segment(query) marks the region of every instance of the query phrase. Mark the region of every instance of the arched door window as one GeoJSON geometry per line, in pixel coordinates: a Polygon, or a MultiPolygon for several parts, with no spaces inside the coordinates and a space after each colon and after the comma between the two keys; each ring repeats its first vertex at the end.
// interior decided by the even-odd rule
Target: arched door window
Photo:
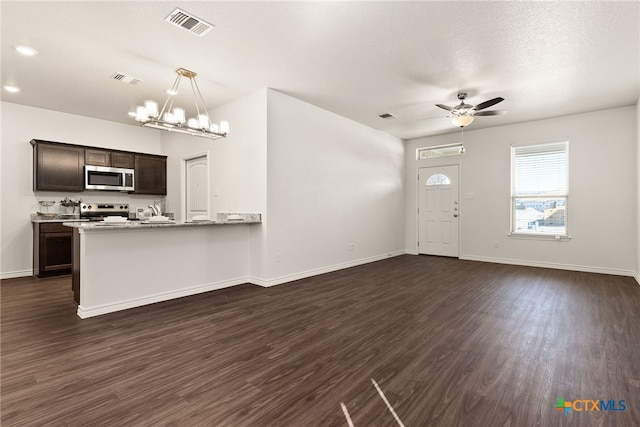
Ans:
{"type": "Polygon", "coordinates": [[[426,183],[427,186],[442,185],[447,185],[451,184],[451,180],[446,175],[438,173],[438,174],[431,175],[427,180],[426,183]]]}

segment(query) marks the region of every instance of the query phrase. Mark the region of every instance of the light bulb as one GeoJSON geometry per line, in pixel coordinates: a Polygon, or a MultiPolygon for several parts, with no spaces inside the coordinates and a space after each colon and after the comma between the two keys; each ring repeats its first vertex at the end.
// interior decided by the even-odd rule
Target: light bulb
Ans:
{"type": "Polygon", "coordinates": [[[143,106],[138,106],[136,109],[135,121],[143,122],[147,120],[149,116],[148,115],[146,108],[143,106]]]}
{"type": "Polygon", "coordinates": [[[209,130],[214,133],[219,133],[219,128],[217,124],[213,123],[212,123],[209,130]]]}
{"type": "Polygon", "coordinates": [[[146,100],[144,104],[145,109],[146,108],[148,116],[150,117],[157,118],[158,116],[158,106],[156,102],[150,100],[146,100]]]}
{"type": "Polygon", "coordinates": [[[207,115],[206,114],[202,114],[198,116],[199,126],[200,129],[208,129],[209,127],[209,119],[207,115]]]}
{"type": "Polygon", "coordinates": [[[167,112],[164,115],[164,121],[168,123],[173,124],[175,123],[175,117],[173,113],[167,112]]]}
{"type": "Polygon", "coordinates": [[[181,108],[177,107],[173,109],[173,114],[175,118],[175,122],[180,124],[185,123],[185,110],[181,108]]]}
{"type": "Polygon", "coordinates": [[[224,134],[230,133],[229,132],[230,130],[229,123],[228,121],[221,121],[220,124],[220,132],[224,134]]]}
{"type": "Polygon", "coordinates": [[[189,118],[188,121],[188,125],[187,125],[189,128],[198,129],[199,125],[199,121],[195,118],[189,118]]]}

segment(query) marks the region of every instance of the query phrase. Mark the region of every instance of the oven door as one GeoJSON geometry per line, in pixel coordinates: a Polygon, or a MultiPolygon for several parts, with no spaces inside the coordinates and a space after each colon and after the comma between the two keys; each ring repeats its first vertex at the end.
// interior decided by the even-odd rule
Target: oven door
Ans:
{"type": "Polygon", "coordinates": [[[134,169],[114,168],[110,167],[86,165],[85,168],[85,189],[90,190],[130,191],[134,191],[134,180],[133,182],[134,173],[134,169]]]}

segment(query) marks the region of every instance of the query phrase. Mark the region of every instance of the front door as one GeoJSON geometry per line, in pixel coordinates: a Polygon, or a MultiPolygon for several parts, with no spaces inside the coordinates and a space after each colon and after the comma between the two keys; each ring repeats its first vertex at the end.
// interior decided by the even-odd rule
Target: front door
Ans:
{"type": "Polygon", "coordinates": [[[458,257],[458,229],[459,215],[458,176],[458,165],[443,166],[420,168],[418,176],[419,194],[419,228],[418,252],[422,254],[458,257]]]}

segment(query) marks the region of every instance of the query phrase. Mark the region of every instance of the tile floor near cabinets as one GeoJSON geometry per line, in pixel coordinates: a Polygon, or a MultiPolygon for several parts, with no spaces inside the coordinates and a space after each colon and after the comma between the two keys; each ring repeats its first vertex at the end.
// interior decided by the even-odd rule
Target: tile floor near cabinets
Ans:
{"type": "Polygon", "coordinates": [[[1,282],[2,426],[50,425],[303,426],[347,426],[347,413],[355,427],[400,425],[382,398],[380,390],[404,426],[640,426],[640,287],[633,278],[484,263],[445,258],[406,255],[268,288],[244,285],[82,320],[77,317],[69,277],[46,279],[12,279],[1,282]],[[581,399],[615,401],[617,410],[571,411],[566,415],[555,407],[559,398],[574,403],[581,399]]]}

